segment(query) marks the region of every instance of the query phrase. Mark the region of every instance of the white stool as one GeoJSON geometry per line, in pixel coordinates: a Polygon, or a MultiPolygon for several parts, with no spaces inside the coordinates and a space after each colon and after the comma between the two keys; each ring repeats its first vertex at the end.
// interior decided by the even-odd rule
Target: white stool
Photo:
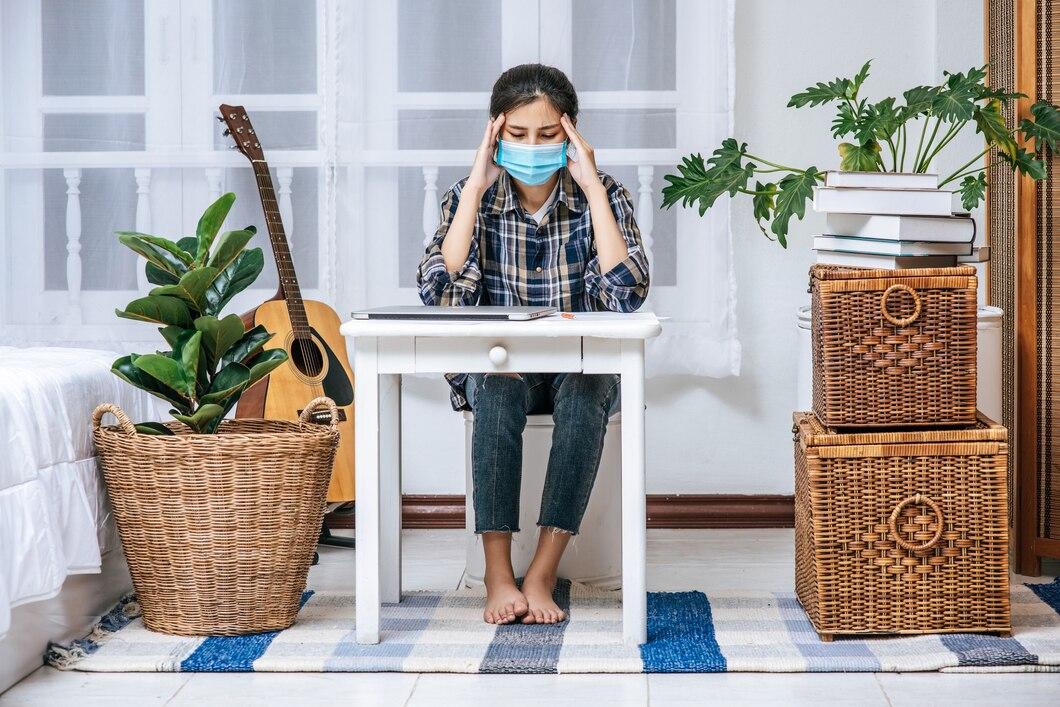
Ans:
{"type": "MultiPolygon", "coordinates": [[[[597,477],[577,536],[570,542],[559,565],[558,576],[605,589],[618,589],[621,585],[621,413],[616,413],[609,420],[597,477]]],[[[523,466],[521,478],[519,532],[512,535],[512,563],[516,578],[524,576],[536,550],[538,535],[537,525],[554,424],[551,415],[529,415],[523,437],[523,466]]],[[[473,414],[465,411],[466,508],[467,554],[464,584],[469,587],[482,585],[485,567],[482,545],[475,531],[471,453],[472,446],[473,414]]]]}

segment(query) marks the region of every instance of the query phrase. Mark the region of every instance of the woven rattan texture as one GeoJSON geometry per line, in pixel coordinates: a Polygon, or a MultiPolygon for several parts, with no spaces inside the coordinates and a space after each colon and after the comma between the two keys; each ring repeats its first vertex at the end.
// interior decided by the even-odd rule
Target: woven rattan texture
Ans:
{"type": "Polygon", "coordinates": [[[976,418],[976,280],[973,267],[887,271],[815,265],[811,271],[814,410],[825,424],[838,427],[870,427],[973,424],[976,418]]]}
{"type": "Polygon", "coordinates": [[[320,532],[327,490],[338,442],[338,428],[314,423],[245,419],[224,421],[216,435],[194,435],[180,423],[166,423],[177,436],[136,435],[124,413],[110,405],[97,410],[94,438],[133,582],[148,629],[177,635],[235,635],[283,629],[293,623],[320,532]],[[104,411],[116,413],[120,426],[97,426],[104,411]]]}
{"type": "MultiPolygon", "coordinates": [[[[1016,355],[1016,212],[1016,177],[1010,169],[997,169],[988,174],[989,187],[987,195],[988,241],[991,248],[988,283],[988,303],[1003,309],[1002,332],[1002,422],[1009,430],[1015,427],[1016,355]]],[[[989,85],[1007,91],[1015,91],[1016,62],[1015,57],[1015,15],[1014,0],[987,0],[987,52],[990,63],[987,68],[989,85]]],[[[1002,112],[1009,130],[1014,130],[1018,123],[1015,102],[1002,102],[1002,112]]],[[[995,148],[988,154],[990,163],[998,163],[1000,159],[995,148]]],[[[1010,479],[1015,477],[1011,474],[1015,454],[1010,456],[1010,479]]],[[[1010,480],[1010,502],[1015,496],[1010,480]]]]}
{"type": "Polygon", "coordinates": [[[879,445],[841,444],[822,446],[807,444],[826,432],[812,413],[795,414],[796,509],[796,593],[818,632],[824,635],[876,633],[903,634],[1010,630],[1007,500],[1007,443],[996,440],[1005,430],[992,423],[979,441],[909,443],[910,433],[898,432],[882,435],[879,445]]]}
{"type": "MultiPolygon", "coordinates": [[[[1037,239],[1037,351],[1038,373],[1037,426],[1037,458],[1038,530],[1040,537],[1060,540],[1060,452],[1057,448],[1060,441],[1060,328],[1058,307],[1060,300],[1060,220],[1057,213],[1060,208],[1060,162],[1052,151],[1039,149],[1038,156],[1045,161],[1049,179],[1036,183],[1037,239]]],[[[1060,0],[1039,0],[1037,7],[1036,37],[1037,51],[1036,79],[1038,100],[1060,101],[1060,76],[1057,71],[1060,60],[1057,54],[1060,49],[1060,0]]]]}

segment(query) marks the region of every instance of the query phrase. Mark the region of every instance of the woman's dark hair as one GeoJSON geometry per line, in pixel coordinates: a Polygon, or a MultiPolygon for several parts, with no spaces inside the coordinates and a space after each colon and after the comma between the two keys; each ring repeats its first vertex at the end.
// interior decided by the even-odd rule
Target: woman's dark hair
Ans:
{"type": "Polygon", "coordinates": [[[578,114],[578,99],[574,88],[567,76],[557,68],[540,64],[523,64],[511,68],[502,73],[493,86],[490,104],[490,117],[495,118],[501,114],[522,106],[542,97],[546,98],[560,114],[566,114],[573,120],[578,114]]]}

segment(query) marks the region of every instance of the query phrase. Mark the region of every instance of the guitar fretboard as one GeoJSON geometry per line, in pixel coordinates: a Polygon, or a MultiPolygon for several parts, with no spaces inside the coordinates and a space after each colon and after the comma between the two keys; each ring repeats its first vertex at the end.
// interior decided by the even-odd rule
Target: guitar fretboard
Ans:
{"type": "Polygon", "coordinates": [[[310,337],[310,331],[304,306],[297,280],[270,174],[267,164],[263,161],[253,160],[252,163],[278,271],[281,289],[286,302],[294,336],[300,339],[310,337]]]}

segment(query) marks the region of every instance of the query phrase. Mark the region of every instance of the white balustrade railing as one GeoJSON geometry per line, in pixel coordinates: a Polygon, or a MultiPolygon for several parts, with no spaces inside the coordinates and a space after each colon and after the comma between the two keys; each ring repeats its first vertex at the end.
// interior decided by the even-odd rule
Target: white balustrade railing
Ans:
{"type": "Polygon", "coordinates": [[[80,198],[80,185],[82,172],[80,168],[64,168],[63,175],[67,185],[66,230],[68,306],[66,316],[67,323],[79,325],[82,321],[81,296],[82,266],[80,253],[81,249],[80,241],[82,226],[80,198]]]}
{"type": "Polygon", "coordinates": [[[294,250],[294,241],[293,237],[294,229],[292,193],[293,167],[279,167],[276,171],[278,184],[279,210],[282,223],[284,227],[286,238],[290,250],[294,250]]]}
{"type": "MultiPolygon", "coordinates": [[[[150,168],[135,168],[134,175],[137,186],[136,225],[136,231],[140,233],[151,234],[153,230],[150,200],[150,184],[152,172],[150,168]]],[[[144,265],[138,257],[135,261],[138,291],[146,292],[149,285],[144,265]]]]}
{"type": "MultiPolygon", "coordinates": [[[[225,167],[250,168],[249,164],[238,155],[220,152],[198,154],[120,153],[0,153],[0,163],[5,169],[60,168],[66,183],[66,270],[67,288],[65,322],[80,325],[84,320],[82,309],[82,268],[81,249],[82,223],[80,186],[84,169],[124,167],[133,169],[136,198],[135,229],[143,233],[152,233],[154,229],[151,206],[153,168],[201,168],[210,201],[220,197],[225,167]]],[[[455,154],[464,151],[377,151],[360,153],[358,162],[369,165],[386,159],[411,167],[416,161],[410,153],[418,153],[423,182],[422,231],[425,246],[433,239],[438,223],[438,180],[440,167],[463,163],[455,154]]],[[[654,193],[655,164],[672,164],[671,150],[610,150],[611,161],[601,163],[636,166],[638,178],[636,212],[646,254],[650,263],[652,259],[655,202],[654,193]]],[[[294,232],[294,168],[298,166],[319,166],[323,158],[320,152],[280,152],[281,159],[274,159],[278,190],[279,211],[290,241],[294,232]]],[[[137,259],[137,290],[144,293],[149,287],[141,261],[137,259]]]]}
{"type": "Polygon", "coordinates": [[[426,166],[422,170],[425,184],[424,189],[424,198],[422,216],[422,228],[424,235],[424,244],[425,248],[431,243],[438,227],[438,195],[437,182],[439,171],[438,166],[426,166]]]}

